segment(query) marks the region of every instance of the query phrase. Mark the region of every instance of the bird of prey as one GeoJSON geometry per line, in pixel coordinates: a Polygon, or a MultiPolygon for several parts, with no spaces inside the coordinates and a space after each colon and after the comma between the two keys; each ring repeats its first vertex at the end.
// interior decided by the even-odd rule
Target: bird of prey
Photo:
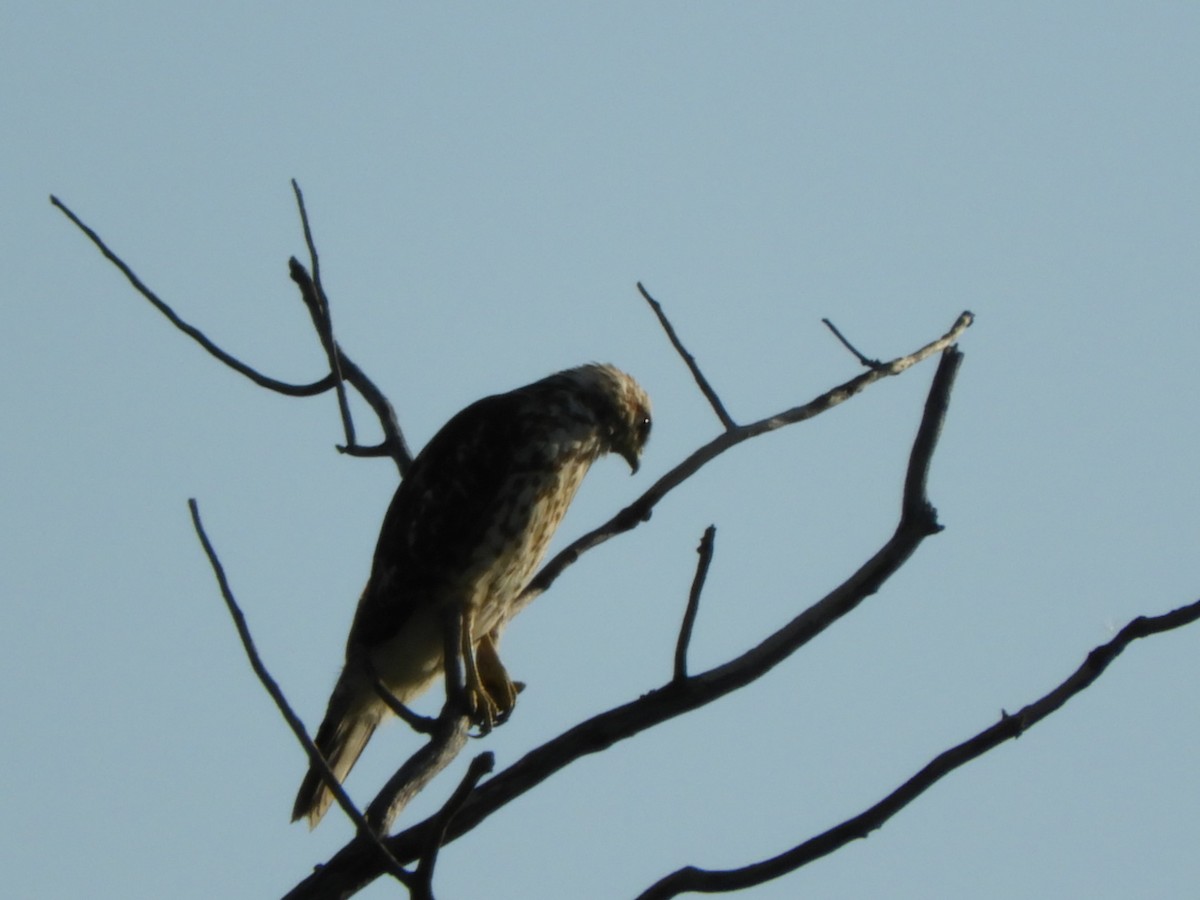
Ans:
{"type": "MultiPolygon", "coordinates": [[[[453,416],[418,455],[395,494],[383,522],[368,582],[358,604],[346,647],[346,659],[315,741],[337,779],[343,781],[381,720],[392,712],[377,690],[377,678],[400,703],[408,703],[426,690],[444,671],[462,671],[469,715],[484,731],[509,717],[518,692],[497,656],[498,635],[517,609],[517,600],[543,558],[553,534],[592,462],[609,451],[620,454],[635,473],[651,427],[650,399],[633,378],[611,365],[591,364],[563,371],[521,388],[480,399],[453,416]],[[447,633],[461,636],[456,661],[443,654],[447,633]]],[[[314,828],[334,798],[318,771],[310,767],[295,801],[292,819],[306,818],[314,828]]]]}

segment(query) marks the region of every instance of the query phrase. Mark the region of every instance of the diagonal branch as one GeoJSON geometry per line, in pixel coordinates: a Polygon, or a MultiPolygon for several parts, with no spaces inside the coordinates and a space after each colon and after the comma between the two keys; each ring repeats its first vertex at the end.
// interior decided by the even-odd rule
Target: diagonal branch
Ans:
{"type": "Polygon", "coordinates": [[[638,290],[654,312],[673,346],[687,365],[700,389],[727,431],[737,428],[737,424],[730,416],[716,393],[700,370],[693,355],[685,347],[677,336],[660,303],[653,298],[639,281],[637,285],[638,290]]]}
{"type": "Polygon", "coordinates": [[[730,892],[761,884],[791,872],[839,849],[854,840],[865,838],[943,777],[1006,741],[1013,739],[1060,708],[1069,700],[1093,684],[1113,661],[1135,640],[1182,627],[1200,619],[1200,600],[1158,616],[1139,616],[1128,623],[1111,641],[1092,650],[1076,671],[1051,691],[1013,715],[1002,714],[1000,721],[963,742],[941,753],[895,790],[869,809],[775,857],[740,868],[728,870],[706,870],[689,866],[671,873],[639,895],[638,900],[665,900],[686,892],[730,892]]]}
{"type": "MultiPolygon", "coordinates": [[[[939,529],[920,474],[927,471],[928,459],[911,461],[909,470],[919,474],[906,482],[900,521],[894,534],[875,555],[839,587],[757,645],[736,658],[700,674],[672,681],[623,705],[588,719],[536,748],[473,792],[448,830],[449,840],[465,834],[500,808],[575,761],[713,701],[761,677],[881,588],[885,581],[905,563],[923,540],[939,529]]],[[[349,895],[378,876],[378,862],[353,842],[287,895],[291,900],[349,895]]],[[[933,382],[911,456],[932,456],[948,399],[962,356],[953,346],[945,350],[933,382]]],[[[427,845],[430,820],[425,820],[387,839],[387,845],[398,859],[416,859],[427,845]]]]}
{"type": "Polygon", "coordinates": [[[57,208],[90,239],[110,263],[117,267],[135,289],[168,319],[178,329],[189,336],[215,358],[261,387],[289,396],[302,397],[320,394],[335,386],[334,376],[328,375],[316,382],[303,385],[290,384],[265,376],[220,348],[198,329],[183,320],[136,275],[128,265],[109,248],[96,232],[79,219],[69,208],[52,194],[50,203],[57,208]]]}
{"type": "Polygon", "coordinates": [[[278,685],[266,668],[257,651],[244,616],[232,593],[223,567],[202,525],[196,500],[189,499],[188,504],[195,530],[216,577],[223,598],[232,618],[252,668],[318,770],[340,806],[357,826],[359,835],[365,837],[382,863],[384,870],[406,885],[412,884],[412,876],[391,854],[381,841],[378,833],[371,829],[363,815],[354,805],[309,736],[302,722],[291,708],[278,685]]]}
{"type": "Polygon", "coordinates": [[[662,498],[723,452],[740,443],[768,432],[812,418],[842,403],[883,378],[898,375],[919,362],[954,345],[974,319],[972,312],[963,312],[946,334],[912,353],[875,367],[824,393],[807,403],[725,432],[700,447],[662,476],[637,499],[606,522],[575,540],[546,563],[525,589],[510,612],[510,618],[547,590],[563,571],[589,550],[649,519],[653,509],[662,498]]]}

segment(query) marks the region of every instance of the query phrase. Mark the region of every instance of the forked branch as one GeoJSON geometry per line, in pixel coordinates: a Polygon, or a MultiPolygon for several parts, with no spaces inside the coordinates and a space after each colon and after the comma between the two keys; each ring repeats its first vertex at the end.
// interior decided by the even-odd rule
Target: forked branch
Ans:
{"type": "MultiPolygon", "coordinates": [[[[338,448],[348,455],[366,457],[388,456],[393,459],[402,475],[407,472],[412,456],[390,403],[382,392],[341,349],[334,339],[327,298],[319,282],[293,257],[289,262],[291,276],[298,286],[330,365],[330,373],[311,384],[290,384],[264,375],[215,344],[199,329],[184,320],[136,275],[132,268],[107,246],[100,236],[54,195],[50,197],[51,204],[62,212],[126,278],[132,286],[176,327],[222,363],[262,387],[285,396],[300,397],[315,396],[336,387],[347,444],[338,448]],[[365,447],[357,444],[347,399],[342,384],[343,380],[355,388],[378,417],[383,436],[381,444],[365,447]]],[[[318,259],[298,186],[293,181],[313,265],[317,272],[318,259]]]]}
{"type": "Polygon", "coordinates": [[[1128,623],[1111,641],[1092,650],[1081,665],[1066,679],[1052,690],[1012,715],[1003,714],[999,721],[965,741],[941,753],[882,800],[850,819],[776,856],[737,869],[709,870],[688,866],[671,873],[643,892],[636,900],[665,900],[687,892],[714,893],[731,892],[758,885],[794,871],[858,839],[865,838],[943,777],[1008,740],[1014,739],[1061,707],[1070,699],[1090,686],[1129,644],[1138,639],[1182,627],[1200,619],[1199,600],[1168,613],[1152,617],[1139,616],[1128,623]]]}
{"type": "Polygon", "coordinates": [[[913,352],[870,369],[822,394],[805,404],[788,409],[763,419],[725,431],[697,449],[662,476],[632,503],[601,525],[576,539],[544,565],[526,588],[510,613],[514,615],[547,590],[562,572],[585,552],[649,519],[654,507],[669,493],[722,453],[747,440],[780,428],[808,420],[827,411],[851,398],[879,380],[902,373],[912,366],[954,345],[975,319],[970,312],[963,312],[945,335],[913,352]]]}

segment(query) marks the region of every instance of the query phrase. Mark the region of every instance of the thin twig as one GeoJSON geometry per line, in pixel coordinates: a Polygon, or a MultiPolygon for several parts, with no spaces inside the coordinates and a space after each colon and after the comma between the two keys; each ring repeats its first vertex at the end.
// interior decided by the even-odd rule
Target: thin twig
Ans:
{"type": "Polygon", "coordinates": [[[192,497],[188,503],[194,527],[217,580],[223,598],[237,630],[246,654],[253,670],[309,756],[310,761],[319,771],[341,807],[357,826],[359,834],[375,845],[382,861],[384,870],[406,885],[410,885],[413,877],[393,856],[348,796],[309,736],[302,722],[291,708],[282,691],[263,663],[252,638],[244,615],[234,597],[222,565],[203,527],[196,500],[192,497]]]}
{"type": "Polygon", "coordinates": [[[716,393],[700,370],[693,355],[687,350],[677,336],[660,303],[651,296],[639,281],[636,287],[654,312],[673,346],[683,359],[691,372],[697,384],[727,431],[735,429],[738,425],[730,416],[716,393]]]}
{"type": "Polygon", "coordinates": [[[847,350],[853,354],[863,366],[870,368],[877,368],[883,364],[880,360],[867,357],[854,347],[828,318],[822,318],[822,322],[829,328],[847,350]]]}
{"type": "MultiPolygon", "coordinates": [[[[342,376],[363,397],[377,417],[384,435],[384,441],[376,447],[340,446],[339,451],[353,456],[364,457],[390,456],[395,462],[402,478],[407,473],[412,461],[412,454],[404,437],[394,410],[390,402],[379,389],[346,354],[344,350],[335,342],[338,362],[342,376]]],[[[301,291],[302,298],[314,322],[314,327],[319,327],[321,302],[319,298],[317,286],[304,266],[293,256],[289,261],[289,275],[301,291]]]]}
{"type": "Polygon", "coordinates": [[[182,319],[137,276],[129,266],[108,247],[98,234],[74,214],[62,201],[52,195],[50,199],[51,204],[57,208],[91,240],[109,262],[119,269],[134,288],[169,320],[174,326],[194,340],[215,358],[260,386],[284,395],[300,397],[319,395],[334,386],[334,378],[328,375],[317,382],[299,385],[282,382],[264,375],[234,357],[216,345],[202,332],[182,319]]]}
{"type": "Polygon", "coordinates": [[[905,782],[880,801],[865,811],[775,857],[743,867],[727,870],[706,870],[691,866],[680,869],[665,877],[638,896],[638,900],[665,900],[686,892],[730,892],[761,884],[791,872],[839,849],[854,840],[866,837],[942,778],[1008,740],[1017,738],[1026,730],[1059,709],[1069,700],[1093,684],[1124,649],[1135,640],[1182,627],[1200,620],[1199,600],[1165,614],[1150,617],[1140,616],[1132,620],[1110,641],[1093,649],[1071,675],[1052,690],[1013,715],[1002,714],[1000,721],[963,742],[941,753],[905,782]]]}
{"type": "Polygon", "coordinates": [[[494,770],[495,756],[490,750],[475,757],[471,762],[466,773],[456,789],[432,820],[430,845],[420,859],[415,872],[415,883],[411,890],[411,900],[433,900],[432,879],[439,851],[450,823],[481,778],[494,770]]]}
{"type": "Polygon", "coordinates": [[[347,447],[356,445],[354,425],[346,394],[339,350],[334,337],[331,314],[327,295],[320,278],[319,259],[311,229],[302,192],[296,179],[291,180],[302,223],[303,232],[310,258],[312,281],[315,287],[315,308],[310,306],[310,312],[334,377],[339,410],[343,423],[347,447]]]}
{"type": "Polygon", "coordinates": [[[677,683],[687,680],[687,656],[702,591],[712,559],[715,534],[715,525],[708,525],[697,549],[699,557],[684,616],[680,628],[675,651],[673,680],[677,683]]]}

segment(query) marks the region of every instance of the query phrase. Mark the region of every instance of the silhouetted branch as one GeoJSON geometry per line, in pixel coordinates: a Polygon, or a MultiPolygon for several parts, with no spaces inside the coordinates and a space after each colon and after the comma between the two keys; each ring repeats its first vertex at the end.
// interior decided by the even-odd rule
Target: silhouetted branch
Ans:
{"type": "Polygon", "coordinates": [[[831,321],[827,318],[822,318],[822,322],[826,325],[848,351],[855,356],[862,365],[869,368],[876,368],[882,365],[881,360],[866,357],[851,344],[831,321]]]}
{"type": "MultiPolygon", "coordinates": [[[[107,260],[120,270],[133,287],[174,325],[218,360],[261,387],[287,396],[300,397],[314,396],[334,388],[338,390],[339,407],[348,444],[338,448],[341,452],[358,457],[392,457],[402,477],[407,472],[412,456],[391,404],[374,383],[349,359],[334,339],[323,289],[295,258],[289,260],[290,275],[297,284],[331,366],[331,373],[314,383],[299,385],[287,383],[265,376],[219,347],[202,332],[179,317],[174,310],[143,282],[129,266],[108,247],[98,234],[74,214],[62,201],[52,195],[50,202],[91,240],[107,260]],[[353,425],[342,380],[356,389],[378,418],[384,437],[380,444],[366,447],[355,444],[353,425]]],[[[298,186],[294,182],[307,244],[315,267],[318,259],[298,186]]]]}
{"type": "Polygon", "coordinates": [[[674,681],[681,682],[687,679],[687,655],[699,604],[700,597],[712,558],[716,527],[711,525],[706,528],[697,550],[699,558],[688,600],[677,641],[674,660],[674,681]]]}
{"type": "Polygon", "coordinates": [[[338,803],[358,828],[358,834],[367,841],[378,856],[385,872],[392,875],[406,885],[412,884],[412,876],[391,854],[348,796],[309,736],[299,717],[294,713],[278,685],[270,674],[257,651],[244,616],[234,597],[222,565],[203,527],[196,500],[189,499],[188,504],[195,530],[216,577],[223,598],[237,630],[244,649],[253,670],[309,756],[310,761],[319,771],[338,803]]]}
{"type": "Polygon", "coordinates": [[[444,841],[447,828],[465,800],[483,776],[490,773],[494,767],[494,753],[487,751],[475,757],[457,788],[433,820],[431,828],[432,838],[429,848],[421,857],[416,870],[416,880],[411,892],[412,900],[433,900],[432,879],[439,849],[444,841]]]}
{"type": "Polygon", "coordinates": [[[334,386],[334,379],[331,374],[312,384],[296,385],[283,382],[263,375],[220,348],[198,329],[184,321],[141,280],[123,260],[110,250],[98,234],[84,223],[63,203],[52,194],[49,201],[84,233],[109,261],[121,271],[133,287],[175,326],[194,340],[214,357],[260,386],[284,395],[301,397],[319,395],[334,386]]]}
{"type": "Polygon", "coordinates": [[[737,424],[729,415],[720,399],[698,367],[694,357],[684,346],[677,336],[660,303],[653,298],[639,281],[637,285],[638,290],[654,312],[673,346],[685,362],[692,374],[694,379],[727,431],[737,428],[737,424]]]}
{"type": "Polygon", "coordinates": [[[780,877],[837,850],[856,839],[865,838],[943,777],[1008,740],[1013,739],[1060,708],[1070,699],[1093,684],[1109,665],[1134,640],[1182,627],[1200,619],[1200,600],[1153,618],[1140,615],[1128,623],[1111,641],[1092,650],[1079,668],[1055,688],[1014,715],[1002,714],[1001,720],[969,739],[943,752],[881,801],[863,812],[779,855],[741,868],[726,870],[707,870],[689,866],[673,872],[639,895],[638,900],[665,900],[686,892],[720,893],[740,890],[780,877]]]}
{"type": "Polygon", "coordinates": [[[338,346],[334,339],[332,321],[328,298],[320,278],[319,258],[313,238],[302,192],[296,180],[291,180],[302,224],[303,234],[309,251],[312,281],[315,288],[312,304],[306,301],[314,324],[334,377],[339,410],[343,423],[347,447],[356,445],[354,426],[345,390],[338,346]]]}
{"type": "Polygon", "coordinates": [[[699,448],[662,476],[632,503],[603,524],[575,540],[546,563],[525,589],[510,611],[510,618],[547,590],[560,574],[585,552],[649,519],[653,509],[662,498],[716,457],[737,444],[768,432],[812,418],[838,405],[881,379],[899,374],[919,362],[953,345],[975,319],[970,312],[963,312],[946,334],[914,352],[875,367],[824,393],[807,403],[754,422],[727,430],[699,448]]]}

